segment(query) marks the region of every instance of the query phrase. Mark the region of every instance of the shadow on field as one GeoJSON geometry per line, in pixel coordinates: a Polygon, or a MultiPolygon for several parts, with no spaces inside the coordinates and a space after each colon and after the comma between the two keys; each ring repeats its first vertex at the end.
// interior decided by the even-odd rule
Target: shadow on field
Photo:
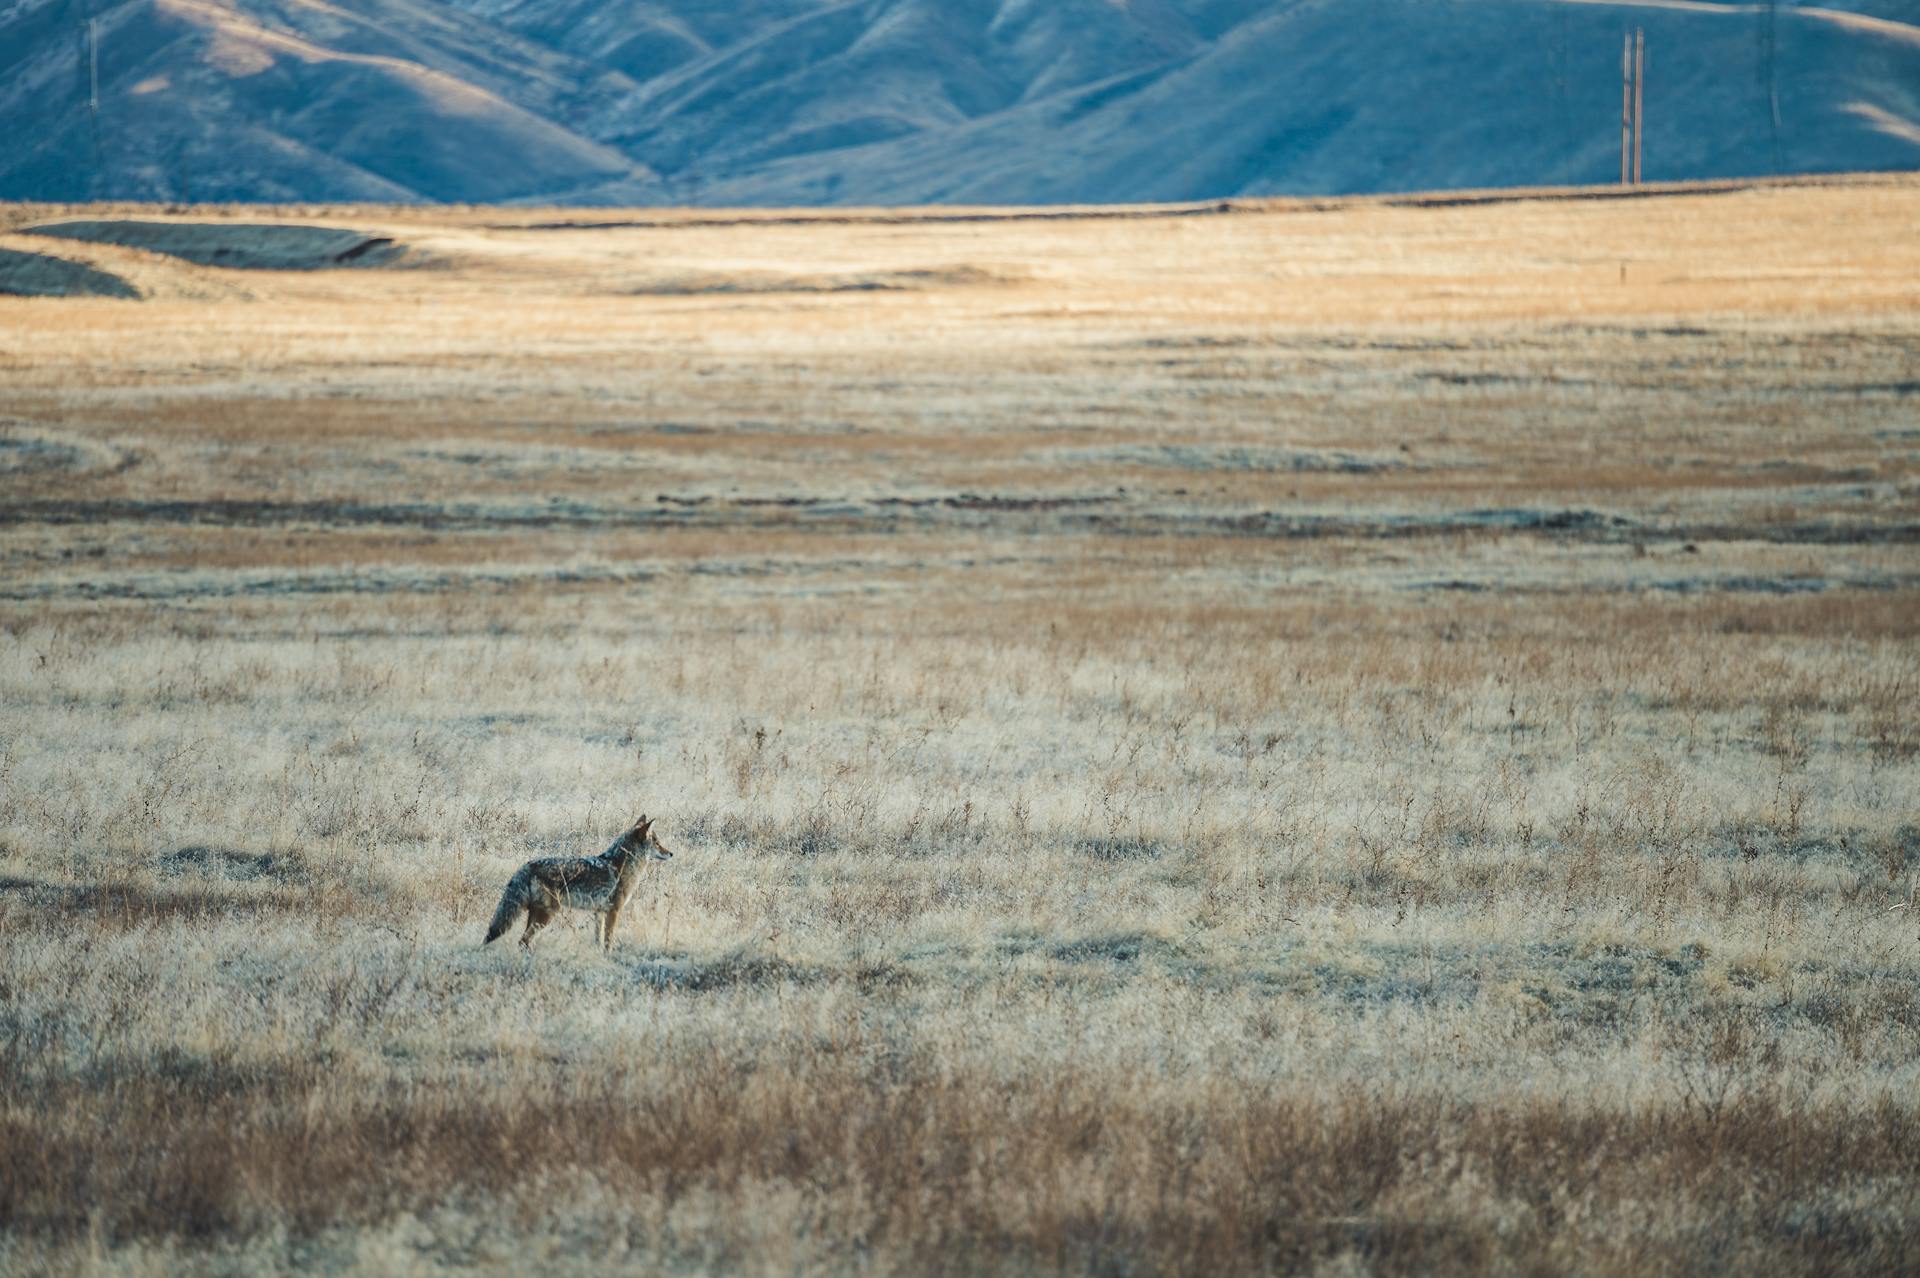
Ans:
{"type": "Polygon", "coordinates": [[[690,992],[707,992],[742,987],[767,987],[779,985],[812,985],[832,980],[834,973],[823,967],[792,962],[776,956],[735,952],[701,962],[684,957],[653,958],[622,962],[621,967],[634,978],[657,989],[690,992]]]}
{"type": "Polygon", "coordinates": [[[256,881],[267,879],[290,883],[306,883],[309,878],[307,867],[296,857],[263,853],[250,853],[230,848],[188,845],[160,856],[158,863],[163,872],[234,881],[256,881]]]}
{"type": "Polygon", "coordinates": [[[606,961],[585,943],[569,947],[564,941],[533,956],[533,969],[565,982],[596,986],[633,982],[661,991],[708,993],[731,990],[847,984],[864,992],[965,979],[1012,959],[1033,956],[1069,965],[1090,975],[1110,968],[1123,969],[1145,963],[1177,963],[1185,954],[1177,944],[1155,936],[1127,933],[1062,941],[1032,936],[1007,937],[983,952],[966,947],[930,946],[897,957],[873,956],[840,963],[811,963],[744,949],[706,958],[617,946],[606,961]]]}
{"type": "Polygon", "coordinates": [[[0,927],[19,917],[61,922],[89,916],[99,923],[127,928],[152,924],[211,921],[224,918],[296,912],[309,908],[305,897],[292,893],[247,891],[209,886],[177,889],[158,889],[135,884],[57,884],[15,877],[0,877],[0,927]]]}
{"type": "Polygon", "coordinates": [[[227,918],[314,911],[318,902],[308,866],[299,857],[287,854],[253,853],[226,847],[184,844],[144,864],[160,877],[174,882],[154,884],[142,873],[118,881],[89,883],[59,883],[10,875],[0,877],[0,921],[13,917],[68,924],[87,917],[102,925],[124,927],[176,923],[197,923],[227,918]]]}

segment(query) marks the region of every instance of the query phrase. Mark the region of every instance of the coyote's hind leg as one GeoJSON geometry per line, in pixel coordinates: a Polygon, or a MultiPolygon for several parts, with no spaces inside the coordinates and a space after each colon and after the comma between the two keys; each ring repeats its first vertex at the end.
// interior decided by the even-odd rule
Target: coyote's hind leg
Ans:
{"type": "Polygon", "coordinates": [[[527,924],[520,942],[521,949],[530,951],[530,943],[536,933],[550,922],[556,912],[554,908],[530,903],[527,913],[527,924]]]}

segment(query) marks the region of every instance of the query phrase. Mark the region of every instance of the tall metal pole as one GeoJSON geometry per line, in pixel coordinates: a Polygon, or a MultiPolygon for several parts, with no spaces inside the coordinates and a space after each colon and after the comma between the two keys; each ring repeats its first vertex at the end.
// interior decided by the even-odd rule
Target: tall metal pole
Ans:
{"type": "Polygon", "coordinates": [[[1626,32],[1623,37],[1622,76],[1621,156],[1621,184],[1626,185],[1631,183],[1630,152],[1630,142],[1632,110],[1632,35],[1626,32]]]}
{"type": "Polygon", "coordinates": [[[1633,184],[1638,185],[1642,180],[1642,154],[1645,63],[1645,45],[1643,29],[1636,29],[1635,48],[1633,126],[1633,184]]]}

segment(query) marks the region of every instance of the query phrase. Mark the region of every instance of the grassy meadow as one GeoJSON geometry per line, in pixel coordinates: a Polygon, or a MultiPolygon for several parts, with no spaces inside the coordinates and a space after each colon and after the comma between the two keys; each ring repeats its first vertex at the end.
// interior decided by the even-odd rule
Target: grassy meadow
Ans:
{"type": "Polygon", "coordinates": [[[1892,1273],[1920,1267],[1920,179],[1682,190],[1640,199],[1283,202],[1050,216],[507,210],[0,208],[0,247],[49,252],[26,227],[77,215],[352,226],[396,241],[381,267],[228,271],[109,244],[59,247],[138,286],[146,299],[0,299],[0,1270],[10,1274],[476,1273],[1892,1273]],[[478,943],[507,877],[528,857],[598,852],[642,810],[676,857],[649,869],[606,957],[573,912],[521,953],[478,943]]]}

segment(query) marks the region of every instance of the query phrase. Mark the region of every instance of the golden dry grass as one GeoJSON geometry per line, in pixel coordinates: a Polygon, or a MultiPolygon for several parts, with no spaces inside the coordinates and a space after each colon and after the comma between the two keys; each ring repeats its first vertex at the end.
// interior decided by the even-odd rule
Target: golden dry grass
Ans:
{"type": "Polygon", "coordinates": [[[534,229],[554,213],[370,209],[246,212],[368,228],[414,246],[407,270],[227,273],[109,248],[85,253],[150,288],[152,301],[0,301],[0,1268],[12,1272],[1194,1272],[1893,1272],[1920,1264],[1920,905],[1920,382],[1920,182],[1889,178],[1595,202],[1270,204],[1222,215],[1024,220],[607,214],[626,228],[534,229]],[[679,855],[647,880],[608,960],[580,917],[547,933],[533,962],[476,943],[506,875],[528,856],[597,848],[641,805],[679,855]]]}

